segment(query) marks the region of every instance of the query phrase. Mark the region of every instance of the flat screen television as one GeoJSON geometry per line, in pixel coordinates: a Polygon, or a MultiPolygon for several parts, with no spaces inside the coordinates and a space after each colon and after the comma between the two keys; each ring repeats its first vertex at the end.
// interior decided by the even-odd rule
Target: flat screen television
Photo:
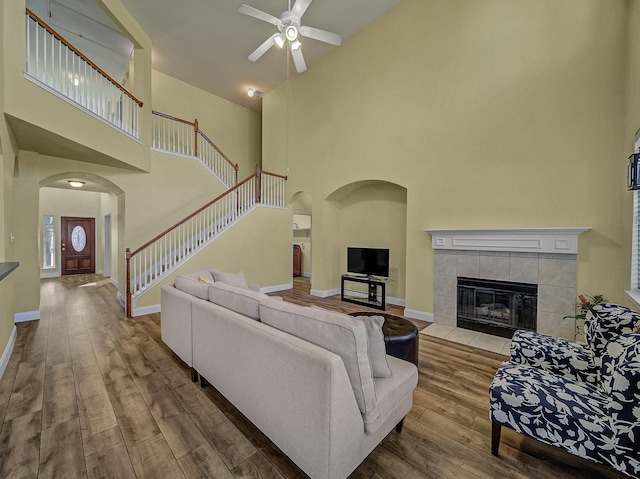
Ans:
{"type": "Polygon", "coordinates": [[[374,276],[389,277],[389,249],[377,248],[347,247],[347,273],[363,274],[369,276],[374,276]]]}

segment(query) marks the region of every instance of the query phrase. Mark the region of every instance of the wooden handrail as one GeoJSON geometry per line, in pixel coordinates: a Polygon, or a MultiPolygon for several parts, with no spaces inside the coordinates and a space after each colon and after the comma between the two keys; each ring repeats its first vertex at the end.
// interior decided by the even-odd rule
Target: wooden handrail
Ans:
{"type": "Polygon", "coordinates": [[[167,114],[154,110],[152,110],[152,114],[158,116],[165,118],[182,123],[190,125],[195,127],[197,124],[197,119],[193,122],[176,117],[167,114]]]}
{"type": "Polygon", "coordinates": [[[276,177],[281,178],[285,180],[287,180],[288,177],[286,175],[282,175],[265,171],[261,171],[261,174],[264,174],[276,177]]]}
{"type": "Polygon", "coordinates": [[[138,248],[134,251],[130,253],[130,257],[134,256],[155,242],[168,233],[189,220],[227,195],[231,194],[241,186],[253,179],[257,175],[253,174],[209,202],[197,210],[153,238],[138,248]]]}
{"type": "Polygon", "coordinates": [[[120,90],[129,97],[141,107],[143,106],[143,102],[139,100],[103,70],[94,63],[61,36],[47,24],[31,11],[30,9],[26,8],[26,14],[30,17],[74,53],[87,63],[120,90]]]}
{"type": "Polygon", "coordinates": [[[198,130],[198,132],[203,138],[206,141],[228,162],[236,171],[237,172],[239,168],[238,164],[234,164],[213,142],[200,130],[198,130]]]}

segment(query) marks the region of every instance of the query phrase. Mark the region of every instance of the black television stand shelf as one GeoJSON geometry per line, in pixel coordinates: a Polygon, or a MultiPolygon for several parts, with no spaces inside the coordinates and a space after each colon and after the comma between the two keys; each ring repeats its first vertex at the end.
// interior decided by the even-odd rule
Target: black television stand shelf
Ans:
{"type": "Polygon", "coordinates": [[[341,300],[343,301],[370,307],[376,309],[385,310],[386,284],[390,279],[384,278],[379,278],[371,276],[362,276],[346,274],[341,276],[341,300]],[[359,293],[366,297],[361,298],[345,297],[345,281],[360,283],[369,285],[367,294],[359,293]],[[381,287],[380,301],[378,301],[378,287],[381,287]]]}

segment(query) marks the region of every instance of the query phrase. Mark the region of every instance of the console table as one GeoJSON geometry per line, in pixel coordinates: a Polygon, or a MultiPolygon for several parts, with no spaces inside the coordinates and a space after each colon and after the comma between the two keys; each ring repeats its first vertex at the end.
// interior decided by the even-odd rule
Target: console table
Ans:
{"type": "Polygon", "coordinates": [[[386,284],[389,280],[385,278],[376,278],[369,276],[358,276],[346,274],[341,276],[341,300],[382,310],[385,310],[386,284]],[[355,298],[345,297],[345,282],[354,282],[368,285],[368,291],[363,299],[355,298]],[[380,301],[378,301],[377,296],[378,288],[381,288],[380,301]]]}

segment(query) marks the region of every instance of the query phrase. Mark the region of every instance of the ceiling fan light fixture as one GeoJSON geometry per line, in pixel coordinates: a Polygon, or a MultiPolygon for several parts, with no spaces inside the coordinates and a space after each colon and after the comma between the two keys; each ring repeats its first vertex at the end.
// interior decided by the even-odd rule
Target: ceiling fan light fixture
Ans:
{"type": "Polygon", "coordinates": [[[301,45],[300,41],[296,40],[292,42],[291,43],[291,48],[292,50],[296,50],[300,48],[301,46],[301,45]]]}
{"type": "Polygon", "coordinates": [[[289,25],[285,28],[285,32],[286,39],[292,42],[296,41],[298,36],[298,29],[293,25],[289,25]]]}
{"type": "Polygon", "coordinates": [[[284,35],[282,34],[275,36],[274,40],[276,44],[279,48],[283,48],[285,41],[284,35]]]}

